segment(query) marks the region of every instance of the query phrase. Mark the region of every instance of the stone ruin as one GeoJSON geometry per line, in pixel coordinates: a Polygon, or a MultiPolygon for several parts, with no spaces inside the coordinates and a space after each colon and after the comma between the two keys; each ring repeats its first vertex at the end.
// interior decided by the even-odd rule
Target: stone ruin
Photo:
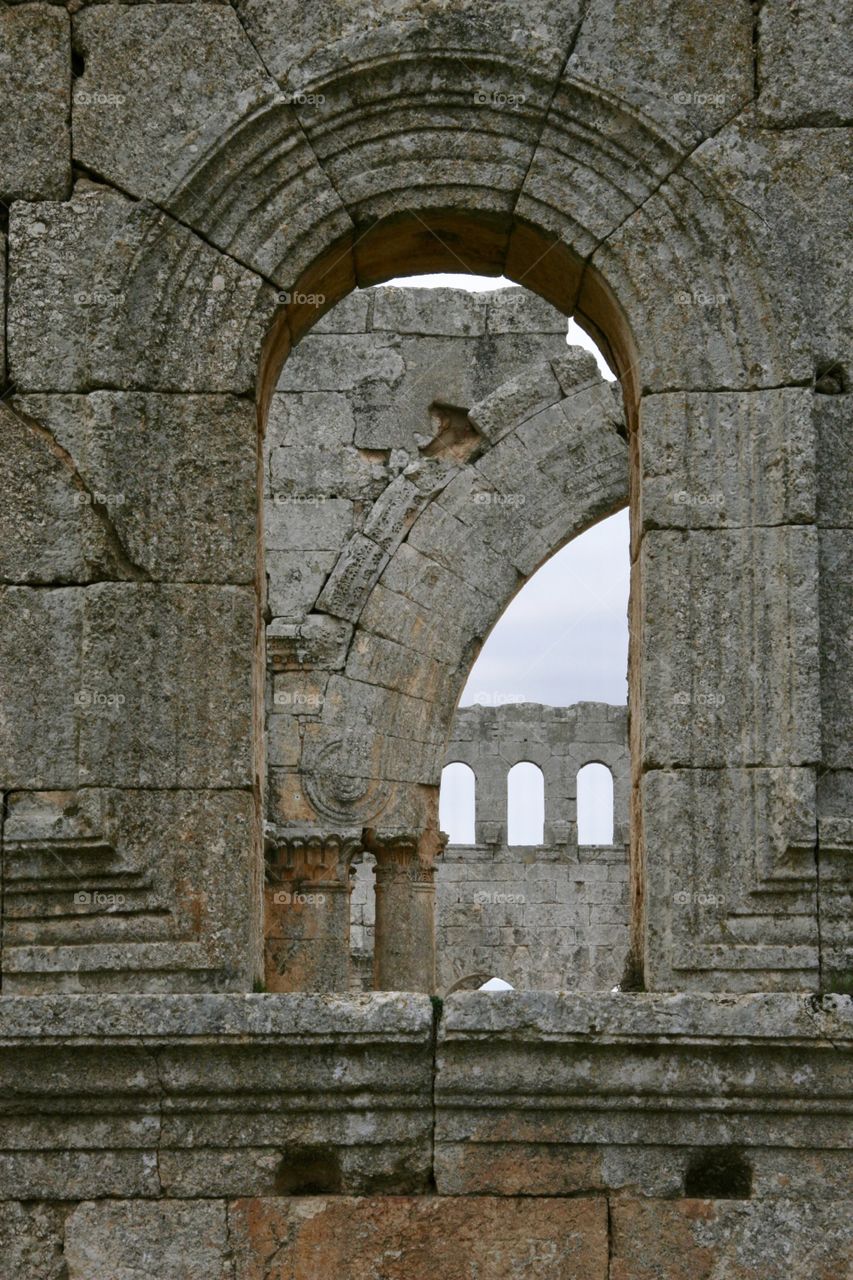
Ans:
{"type": "MultiPolygon", "coordinates": [[[[850,1268],[851,854],[853,850],[850,367],[843,8],[820,0],[724,0],[714,6],[621,0],[298,3],[292,0],[126,4],[11,3],[0,11],[3,500],[0,504],[0,854],[0,1276],[5,1280],[400,1280],[443,1278],[835,1280],[850,1268]],[[546,929],[541,919],[472,921],[452,883],[492,883],[513,856],[487,812],[471,849],[448,848],[437,817],[441,768],[484,712],[455,709],[480,645],[519,588],[555,550],[628,502],[632,519],[629,702],[619,727],[622,845],[597,862],[574,843],[570,803],[520,877],[531,893],[543,866],[626,869],[607,962],[570,926],[505,995],[463,989],[505,928],[546,929]],[[474,303],[373,288],[399,276],[439,271],[505,276],[539,297],[474,303]],[[352,869],[375,859],[375,947],[369,974],[352,961],[352,869]],[[562,336],[569,315],[597,340],[619,385],[562,336]]],[[[491,719],[528,739],[553,714],[512,707],[491,719]]],[[[500,784],[483,770],[492,815],[500,784]]]]}

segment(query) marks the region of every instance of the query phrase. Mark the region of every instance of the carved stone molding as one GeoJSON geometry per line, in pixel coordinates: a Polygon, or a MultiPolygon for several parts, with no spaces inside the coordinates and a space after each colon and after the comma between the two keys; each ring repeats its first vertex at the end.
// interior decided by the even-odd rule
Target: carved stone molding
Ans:
{"type": "Polygon", "coordinates": [[[267,885],[273,886],[300,881],[337,885],[348,890],[350,886],[350,866],[362,850],[361,836],[349,834],[301,832],[268,836],[265,863],[265,877],[267,885]]]}

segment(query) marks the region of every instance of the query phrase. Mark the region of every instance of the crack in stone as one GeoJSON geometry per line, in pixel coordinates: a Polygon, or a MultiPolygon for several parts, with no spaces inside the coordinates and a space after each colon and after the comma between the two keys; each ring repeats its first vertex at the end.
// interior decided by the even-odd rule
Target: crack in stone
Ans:
{"type": "MultiPolygon", "coordinates": [[[[150,573],[134,562],[107,513],[106,504],[95,501],[95,495],[83,477],[71,454],[60,443],[46,425],[24,413],[15,404],[7,404],[7,411],[13,414],[25,427],[43,440],[52,454],[70,473],[74,487],[88,498],[90,507],[101,525],[119,570],[124,571],[130,579],[137,581],[150,581],[150,573]]],[[[67,585],[82,585],[76,583],[67,585]]]]}

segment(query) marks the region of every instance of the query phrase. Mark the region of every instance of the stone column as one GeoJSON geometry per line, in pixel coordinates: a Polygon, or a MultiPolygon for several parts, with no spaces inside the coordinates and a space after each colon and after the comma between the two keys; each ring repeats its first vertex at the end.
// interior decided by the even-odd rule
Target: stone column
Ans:
{"type": "Polygon", "coordinates": [[[376,856],[376,912],[373,986],[378,990],[418,991],[432,993],[435,989],[435,908],[434,859],[448,838],[434,831],[419,837],[413,834],[380,834],[369,830],[365,835],[365,846],[376,856]]]}
{"type": "Polygon", "coordinates": [[[268,992],[327,991],[348,992],[350,988],[350,929],[351,863],[361,847],[361,836],[306,834],[290,834],[274,842],[266,857],[265,912],[265,981],[268,992]]]}

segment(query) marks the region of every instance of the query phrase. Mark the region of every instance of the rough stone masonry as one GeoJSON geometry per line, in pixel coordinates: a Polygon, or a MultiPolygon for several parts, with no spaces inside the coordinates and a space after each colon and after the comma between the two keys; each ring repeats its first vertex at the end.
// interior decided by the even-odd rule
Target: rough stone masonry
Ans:
{"type": "Polygon", "coordinates": [[[853,839],[849,225],[848,4],[818,0],[571,0],[167,3],[8,3],[0,12],[0,269],[3,273],[0,549],[0,1269],[3,1280],[315,1280],[370,1277],[833,1280],[850,1272],[850,864],[853,839]],[[442,993],[436,961],[436,866],[451,865],[438,821],[438,787],[462,687],[484,637],[544,558],[628,500],[632,525],[625,989],[442,993]],[[310,352],[384,280],[438,270],[505,276],[540,297],[539,316],[573,316],[595,338],[618,378],[618,393],[553,329],[476,327],[448,336],[408,296],[366,319],[319,389],[298,386],[310,352]],[[369,992],[349,991],[350,866],[375,858],[377,940],[369,992]],[[413,411],[398,395],[428,341],[442,340],[446,376],[413,411]],[[316,699],[294,717],[276,695],[316,699]]]}

